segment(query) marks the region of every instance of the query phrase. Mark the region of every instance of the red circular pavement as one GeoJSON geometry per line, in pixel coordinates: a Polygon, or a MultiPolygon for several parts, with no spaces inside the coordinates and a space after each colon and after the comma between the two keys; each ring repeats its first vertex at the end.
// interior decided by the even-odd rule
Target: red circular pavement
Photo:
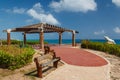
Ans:
{"type": "Polygon", "coordinates": [[[107,61],[100,57],[94,54],[81,49],[75,48],[66,47],[54,46],[56,47],[52,47],[50,48],[55,50],[53,51],[55,51],[57,56],[61,57],[61,59],[65,62],[69,64],[80,66],[102,66],[108,64],[107,61]]]}

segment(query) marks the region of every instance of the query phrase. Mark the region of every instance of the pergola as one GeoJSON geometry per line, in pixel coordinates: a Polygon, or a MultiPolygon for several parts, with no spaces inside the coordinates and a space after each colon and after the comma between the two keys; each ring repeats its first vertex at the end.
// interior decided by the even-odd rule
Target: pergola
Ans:
{"type": "Polygon", "coordinates": [[[23,32],[24,38],[24,44],[26,44],[26,34],[30,34],[37,33],[39,34],[40,46],[41,49],[44,48],[44,33],[50,33],[57,32],[59,35],[59,45],[63,44],[62,43],[62,33],[65,32],[71,32],[72,34],[72,46],[75,46],[75,34],[80,32],[77,31],[68,29],[53,25],[52,25],[45,23],[37,23],[39,24],[35,24],[22,27],[10,29],[5,30],[3,31],[7,32],[7,44],[10,45],[11,44],[10,33],[13,32],[23,32]]]}

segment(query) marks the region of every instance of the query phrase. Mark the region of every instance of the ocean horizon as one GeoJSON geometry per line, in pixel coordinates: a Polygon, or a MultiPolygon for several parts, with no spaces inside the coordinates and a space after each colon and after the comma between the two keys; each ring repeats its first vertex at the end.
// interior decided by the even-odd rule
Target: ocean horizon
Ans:
{"type": "MultiPolygon", "coordinates": [[[[57,39],[45,39],[44,41],[49,43],[52,44],[58,44],[59,42],[59,40],[57,39]]],[[[93,42],[100,42],[105,43],[107,41],[104,39],[87,39],[93,42]]],[[[71,44],[72,42],[72,40],[70,39],[62,39],[62,44],[71,44]]],[[[116,44],[120,44],[120,39],[114,39],[114,40],[116,44]]],[[[84,39],[76,39],[76,43],[81,43],[82,40],[86,40],[84,39]]],[[[40,41],[37,39],[30,39],[27,41],[40,41]]]]}

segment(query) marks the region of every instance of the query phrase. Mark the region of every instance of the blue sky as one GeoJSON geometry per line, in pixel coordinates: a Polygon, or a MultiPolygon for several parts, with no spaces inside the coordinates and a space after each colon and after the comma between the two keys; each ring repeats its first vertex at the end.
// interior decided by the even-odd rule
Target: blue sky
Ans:
{"type": "MultiPolygon", "coordinates": [[[[102,36],[106,35],[114,39],[120,39],[120,0],[1,0],[0,5],[0,38],[4,39],[7,37],[5,32],[4,34],[1,30],[8,29],[17,27],[21,27],[27,25],[34,24],[42,22],[46,22],[47,23],[56,25],[70,29],[73,29],[79,31],[79,34],[76,35],[76,38],[79,39],[101,39],[105,38],[102,36]]],[[[56,39],[58,38],[58,34],[56,33],[52,33],[50,34],[45,34],[45,39],[56,39]]],[[[21,39],[23,38],[21,33],[13,33],[12,31],[11,36],[14,39],[21,39]]],[[[27,38],[30,39],[36,39],[40,36],[37,34],[30,34],[32,35],[27,35],[27,38]]],[[[71,33],[66,33],[68,32],[64,33],[63,34],[63,38],[66,39],[71,39],[71,33]]]]}

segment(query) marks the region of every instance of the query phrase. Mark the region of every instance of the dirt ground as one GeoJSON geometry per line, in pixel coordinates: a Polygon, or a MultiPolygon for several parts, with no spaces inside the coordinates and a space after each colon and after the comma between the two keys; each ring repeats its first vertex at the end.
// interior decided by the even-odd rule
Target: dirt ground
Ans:
{"type": "MultiPolygon", "coordinates": [[[[37,75],[36,66],[34,62],[33,60],[33,62],[19,69],[13,71],[6,69],[4,69],[0,68],[0,80],[41,80],[41,78],[38,78],[37,75]]],[[[50,64],[50,66],[43,68],[44,73],[43,71],[43,77],[44,77],[48,74],[56,69],[57,68],[53,68],[50,64]]],[[[42,52],[38,51],[37,50],[34,56],[35,57],[40,56],[41,53],[42,55],[42,52]]],[[[58,68],[63,65],[65,65],[60,61],[58,64],[58,68]]]]}

